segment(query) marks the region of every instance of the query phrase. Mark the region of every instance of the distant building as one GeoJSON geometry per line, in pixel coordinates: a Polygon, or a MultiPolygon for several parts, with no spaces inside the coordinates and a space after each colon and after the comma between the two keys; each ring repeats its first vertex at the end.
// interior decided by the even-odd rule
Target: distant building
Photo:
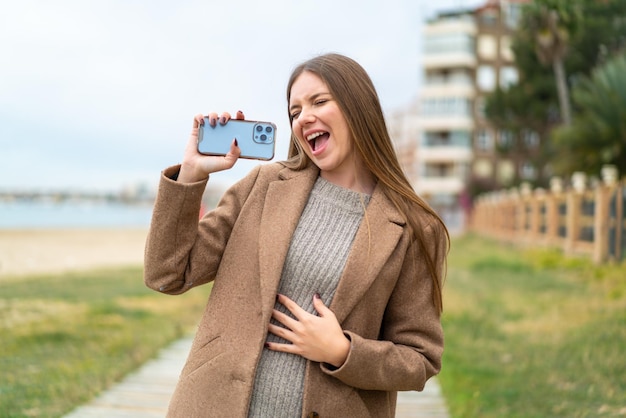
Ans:
{"type": "Polygon", "coordinates": [[[412,104],[390,115],[386,115],[386,119],[390,135],[393,140],[396,152],[400,163],[409,179],[413,184],[418,177],[419,167],[417,163],[417,155],[418,149],[416,145],[419,141],[420,136],[419,117],[419,110],[417,101],[412,104]]]}
{"type": "Polygon", "coordinates": [[[468,184],[472,178],[492,184],[511,179],[517,163],[502,158],[497,152],[496,140],[507,142],[507,133],[495,132],[484,117],[484,97],[498,86],[517,82],[518,77],[511,48],[510,36],[520,16],[520,7],[525,0],[493,0],[476,9],[459,9],[440,13],[426,23],[423,29],[423,83],[418,102],[389,117],[390,130],[402,165],[416,190],[443,218],[451,229],[463,228],[468,201],[468,184]]]}
{"type": "Polygon", "coordinates": [[[485,189],[510,186],[516,180],[534,180],[536,176],[535,168],[529,159],[527,150],[538,149],[539,139],[537,133],[528,130],[520,134],[496,129],[489,124],[484,113],[486,95],[492,93],[499,87],[504,90],[519,81],[519,76],[511,46],[511,36],[520,18],[521,5],[527,1],[504,1],[492,0],[474,11],[477,29],[476,38],[476,56],[477,62],[475,80],[475,125],[471,180],[474,189],[485,189]],[[524,152],[515,152],[518,142],[524,143],[524,152]]]}

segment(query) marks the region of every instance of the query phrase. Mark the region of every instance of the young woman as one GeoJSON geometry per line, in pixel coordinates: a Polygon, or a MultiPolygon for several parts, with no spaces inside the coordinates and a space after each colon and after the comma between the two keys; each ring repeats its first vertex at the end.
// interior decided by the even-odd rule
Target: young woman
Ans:
{"type": "MultiPolygon", "coordinates": [[[[196,116],[182,164],[163,171],[146,248],[145,281],[148,286],[166,294],[180,294],[196,286],[213,281],[211,294],[169,409],[170,417],[394,417],[397,390],[422,390],[426,381],[440,370],[443,347],[441,290],[449,239],[443,222],[411,188],[397,161],[374,86],[363,68],[351,59],[334,53],[313,58],[295,69],[288,83],[287,98],[292,134],[288,161],[258,166],[225,193],[218,206],[198,222],[197,214],[209,173],[231,168],[240,154],[235,140],[225,158],[199,155],[196,146],[201,115],[196,116]]],[[[227,123],[231,115],[211,113],[210,124],[227,123]]]]}

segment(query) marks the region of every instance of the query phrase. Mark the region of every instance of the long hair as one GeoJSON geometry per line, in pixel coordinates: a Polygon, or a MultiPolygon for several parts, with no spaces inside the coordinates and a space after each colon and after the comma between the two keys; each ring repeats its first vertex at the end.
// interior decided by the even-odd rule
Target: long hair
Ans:
{"type": "MultiPolygon", "coordinates": [[[[440,313],[443,309],[442,292],[444,268],[439,275],[436,264],[438,245],[433,247],[426,244],[423,234],[424,224],[424,213],[442,227],[432,229],[436,232],[443,231],[443,236],[436,236],[437,240],[446,240],[446,252],[449,245],[449,235],[443,221],[425,201],[417,195],[402,170],[389,135],[378,96],[374,86],[366,71],[355,61],[345,56],[337,54],[325,54],[306,61],[295,68],[292,73],[287,86],[287,102],[289,106],[292,85],[305,70],[315,74],[323,80],[345,117],[353,139],[355,147],[366,167],[374,176],[385,195],[404,216],[418,246],[417,250],[424,252],[433,285],[433,302],[440,313]]],[[[311,162],[292,131],[287,166],[297,170],[305,169],[311,162]]]]}

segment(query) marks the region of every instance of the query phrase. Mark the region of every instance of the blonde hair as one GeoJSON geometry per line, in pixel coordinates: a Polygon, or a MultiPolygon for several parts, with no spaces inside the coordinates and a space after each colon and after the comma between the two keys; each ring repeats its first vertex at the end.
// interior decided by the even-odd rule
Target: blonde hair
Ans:
{"type": "MultiPolygon", "coordinates": [[[[435,233],[443,230],[446,236],[436,236],[437,240],[446,239],[446,252],[449,245],[449,237],[448,232],[442,220],[426,202],[416,194],[401,168],[385,123],[384,116],[376,90],[367,72],[355,61],[345,56],[337,54],[325,54],[311,59],[299,65],[293,70],[287,86],[287,102],[289,107],[292,86],[298,77],[304,72],[308,71],[320,77],[328,87],[331,94],[343,113],[351,132],[355,147],[366,167],[373,175],[384,193],[399,211],[404,215],[420,251],[425,252],[427,264],[433,283],[433,302],[440,313],[443,309],[442,292],[444,269],[439,274],[436,264],[438,245],[434,246],[434,251],[429,251],[422,233],[424,226],[424,213],[443,228],[434,228],[435,233]]],[[[297,170],[305,169],[311,162],[292,132],[290,143],[288,166],[297,170]]]]}

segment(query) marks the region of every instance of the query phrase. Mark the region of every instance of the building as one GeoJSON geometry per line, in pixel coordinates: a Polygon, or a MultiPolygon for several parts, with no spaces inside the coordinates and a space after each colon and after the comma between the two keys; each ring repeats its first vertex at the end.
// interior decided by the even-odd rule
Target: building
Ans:
{"type": "Polygon", "coordinates": [[[386,115],[387,126],[394,145],[399,162],[408,178],[413,183],[418,177],[417,150],[416,144],[418,143],[420,137],[418,101],[415,101],[408,106],[389,115],[386,115]]]}
{"type": "Polygon", "coordinates": [[[520,7],[524,0],[491,0],[478,8],[454,10],[440,13],[426,23],[423,29],[423,83],[418,103],[390,117],[390,130],[403,166],[415,189],[441,216],[451,229],[463,228],[469,203],[468,186],[472,178],[491,183],[510,180],[517,166],[498,155],[497,141],[507,142],[507,133],[500,133],[491,128],[484,116],[484,97],[499,85],[503,86],[517,82],[518,75],[514,65],[510,36],[520,15],[520,7]]]}
{"type": "Polygon", "coordinates": [[[460,10],[441,14],[426,24],[423,30],[423,85],[420,97],[420,116],[419,121],[421,134],[417,146],[417,157],[418,175],[415,181],[415,189],[443,218],[449,227],[456,229],[461,227],[464,222],[461,201],[472,160],[472,137],[475,126],[473,114],[475,91],[474,81],[477,62],[475,51],[477,29],[473,10],[460,10]]]}
{"type": "Polygon", "coordinates": [[[519,81],[519,75],[515,63],[515,59],[511,46],[511,35],[516,26],[521,14],[520,5],[526,1],[514,1],[492,0],[474,11],[476,26],[476,57],[474,121],[475,125],[471,177],[469,181],[475,192],[500,187],[508,187],[518,180],[532,180],[536,174],[533,166],[523,152],[515,152],[517,142],[525,142],[524,151],[539,147],[539,136],[530,130],[522,133],[523,138],[517,138],[518,133],[494,129],[487,120],[484,112],[486,96],[494,92],[498,87],[504,90],[519,81]]]}

